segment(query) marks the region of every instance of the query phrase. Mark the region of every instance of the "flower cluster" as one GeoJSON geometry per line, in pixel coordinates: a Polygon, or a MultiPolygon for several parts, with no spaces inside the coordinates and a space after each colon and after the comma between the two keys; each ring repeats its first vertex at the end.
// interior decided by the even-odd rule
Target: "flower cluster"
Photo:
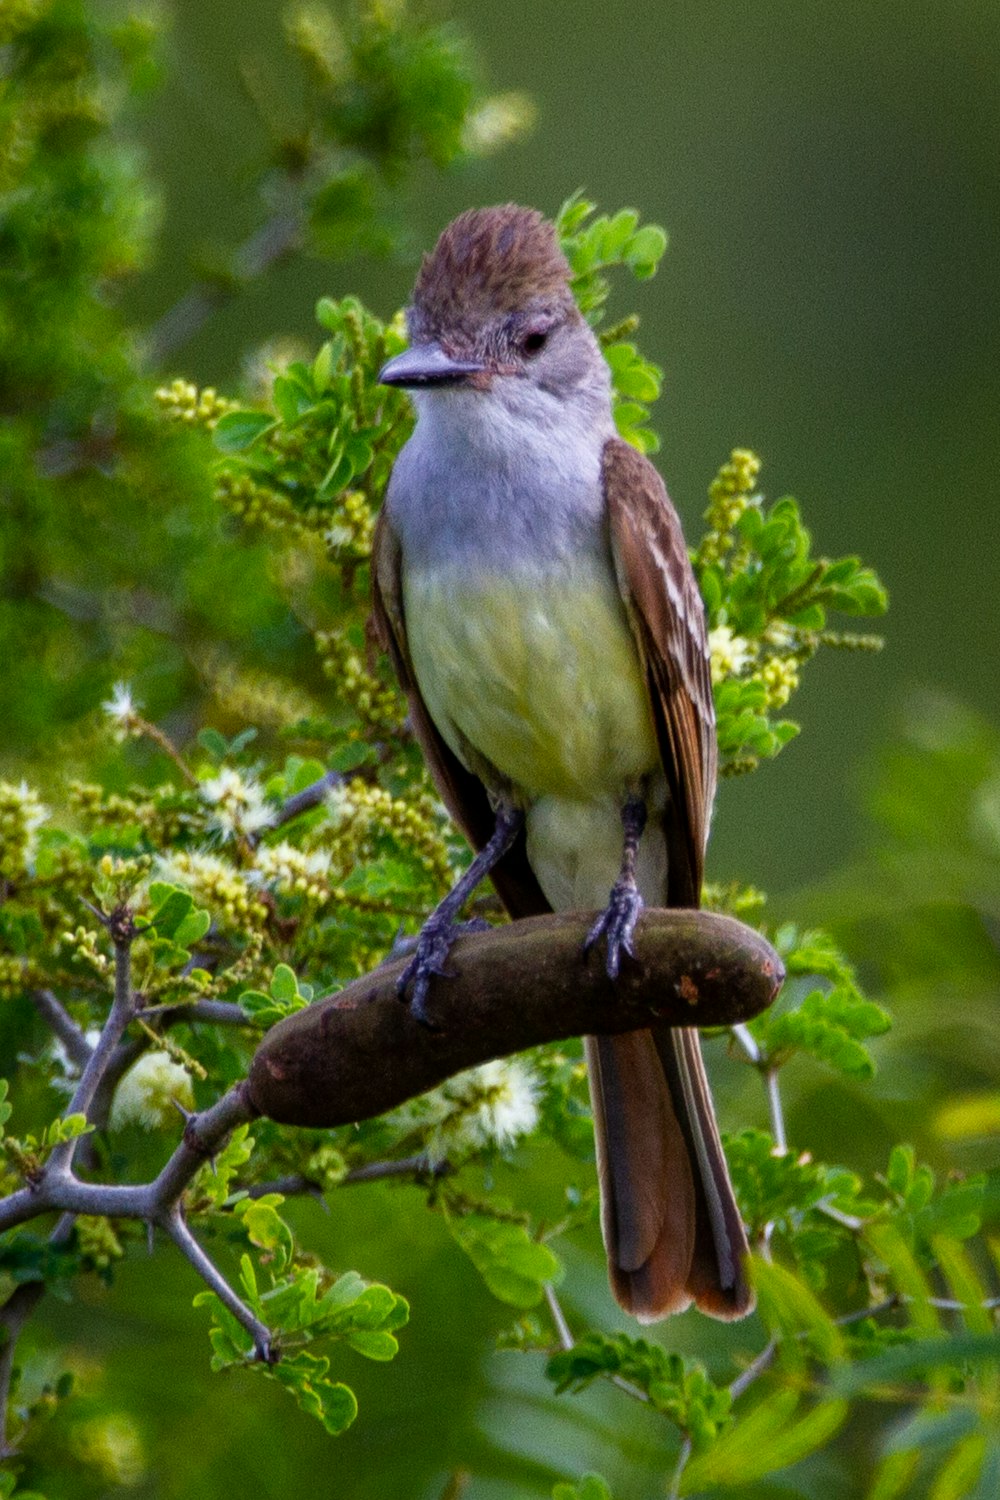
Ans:
{"type": "Polygon", "coordinates": [[[248,526],[257,526],[292,537],[320,529],[325,519],[324,514],[299,510],[291,501],[269,485],[260,482],[248,471],[222,466],[215,476],[215,496],[219,503],[248,526]]]}
{"type": "Polygon", "coordinates": [[[827,613],[833,609],[848,614],[879,614],[886,606],[885,592],[875,575],[850,556],[834,562],[812,556],[810,535],[802,524],[796,502],[787,496],[768,508],[756,488],[761,462],[750,450],[735,449],[710,486],[706,533],[692,558],[705,602],[722,774],[754,769],[762,757],[775,755],[798,731],[794,722],[772,720],[771,715],[785,706],[798,686],[801,668],[822,644],[877,650],[879,639],[827,630],[827,613]]]}
{"type": "Polygon", "coordinates": [[[135,702],[130,687],[125,683],[119,682],[114,685],[111,698],[102,702],[101,707],[112,723],[116,739],[122,742],[128,738],[140,735],[143,731],[144,723],[141,714],[141,706],[135,702]]]}
{"type": "Polygon", "coordinates": [[[243,775],[233,767],[225,766],[215,776],[200,783],[200,795],[209,808],[208,828],[223,840],[249,838],[268,826],[273,819],[273,808],[267,803],[262,787],[251,777],[243,775]]]}
{"type": "Polygon", "coordinates": [[[398,733],[402,712],[401,701],[395,689],[383,683],[365,668],[361,655],[344,631],[323,631],[316,634],[315,639],[325,675],[335,683],[338,696],[352,708],[363,725],[379,734],[390,735],[398,733]]]}
{"type": "Polygon", "coordinates": [[[760,458],[750,450],[740,448],[732,450],[729,460],[722,465],[709,487],[709,506],[705,513],[708,529],[698,549],[698,562],[703,563],[719,562],[734,546],[733,530],[749,504],[760,502],[754,491],[761,465],[760,458]]]}
{"type": "Polygon", "coordinates": [[[328,795],[327,804],[336,833],[329,846],[334,863],[346,871],[355,864],[368,835],[374,831],[386,832],[410,849],[429,874],[442,886],[448,887],[453,877],[448,848],[442,832],[442,819],[433,800],[425,795],[416,794],[409,798],[395,797],[383,787],[356,778],[345,786],[338,786],[328,795]]]}
{"type": "Polygon", "coordinates": [[[236,403],[222,396],[212,387],[199,389],[192,383],[177,377],[169,385],[156,389],[155,398],[161,409],[169,419],[189,425],[201,425],[211,430],[222,416],[235,409],[236,403]]]}
{"type": "Polygon", "coordinates": [[[112,1104],[110,1120],[112,1130],[120,1130],[134,1123],[147,1130],[155,1130],[174,1123],[177,1118],[177,1106],[189,1111],[194,1108],[194,1096],[190,1076],[165,1050],[155,1050],[144,1053],[118,1083],[112,1104]]]}
{"type": "Polygon", "coordinates": [[[337,516],[325,533],[325,539],[331,555],[338,562],[367,559],[371,554],[375,522],[375,515],[365,494],[356,488],[344,492],[338,499],[337,516]]]}
{"type": "Polygon", "coordinates": [[[38,829],[48,816],[48,812],[35,791],[23,781],[16,785],[0,781],[0,878],[15,882],[30,871],[36,854],[38,829]]]}
{"type": "Polygon", "coordinates": [[[519,1058],[495,1060],[463,1072],[395,1113],[394,1120],[409,1134],[416,1132],[422,1137],[422,1148],[431,1162],[449,1161],[454,1164],[486,1149],[509,1150],[519,1138],[530,1133],[538,1126],[540,1085],[531,1067],[519,1058]]]}
{"type": "Polygon", "coordinates": [[[175,850],[156,859],[155,869],[158,880],[176,884],[190,891],[197,901],[211,911],[214,919],[228,931],[240,934],[254,931],[266,920],[267,911],[246,875],[237,870],[233,864],[219,856],[200,850],[175,850]]]}

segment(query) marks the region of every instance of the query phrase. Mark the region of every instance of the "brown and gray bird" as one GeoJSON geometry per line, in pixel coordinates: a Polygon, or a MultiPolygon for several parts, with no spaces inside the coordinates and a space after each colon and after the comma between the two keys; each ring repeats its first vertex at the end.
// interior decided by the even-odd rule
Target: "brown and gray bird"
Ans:
{"type": "MultiPolygon", "coordinates": [[[[654,466],[615,434],[607,364],[570,291],[568,267],[552,225],[532,210],[508,205],[463,214],[446,228],[419,273],[407,319],[411,345],[380,372],[383,383],[409,389],[417,413],[416,429],[397,459],[377,531],[374,564],[374,618],[409,701],[411,721],[444,802],[477,853],[469,871],[427,922],[405,980],[415,1014],[426,1020],[428,983],[442,969],[464,900],[488,873],[512,918],[564,909],[603,909],[587,941],[604,940],[608,972],[616,977],[642,905],[698,906],[717,759],[704,612],[677,516],[654,466]]],[[[719,1138],[696,1030],[663,1028],[586,1040],[610,1281],[619,1303],[644,1321],[696,1305],[713,1316],[734,1319],[753,1307],[745,1270],[747,1246],[719,1138]]]]}

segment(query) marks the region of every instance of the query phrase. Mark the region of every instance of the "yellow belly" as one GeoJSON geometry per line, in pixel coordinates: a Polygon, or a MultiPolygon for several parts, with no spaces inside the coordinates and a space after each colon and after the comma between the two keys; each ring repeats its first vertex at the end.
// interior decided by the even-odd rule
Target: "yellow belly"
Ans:
{"type": "Polygon", "coordinates": [[[611,571],[577,565],[557,577],[521,578],[491,575],[472,579],[450,570],[404,577],[404,601],[410,652],[423,697],[442,735],[461,759],[473,748],[531,801],[547,795],[587,802],[613,797],[660,764],[648,698],[638,655],[611,571]]]}

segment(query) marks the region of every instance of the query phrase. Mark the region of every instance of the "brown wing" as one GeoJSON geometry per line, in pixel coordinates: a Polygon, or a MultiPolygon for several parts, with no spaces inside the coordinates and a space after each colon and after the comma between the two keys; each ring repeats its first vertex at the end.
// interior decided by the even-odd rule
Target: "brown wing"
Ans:
{"type": "MultiPolygon", "coordinates": [[[[595,1056],[595,1122],[604,1193],[602,1211],[613,1288],[620,1303],[645,1321],[679,1309],[692,1299],[706,1313],[725,1319],[745,1315],[754,1303],[746,1275],[747,1241],[729,1178],[695,1029],[658,1027],[629,1037],[602,1037],[589,1045],[588,1054],[595,1056]]],[[[716,778],[717,747],[704,611],[677,516],[655,467],[628,445],[615,438],[604,446],[603,469],[611,546],[620,587],[645,670],[670,800],[663,817],[668,853],[667,904],[699,905],[705,846],[716,778]]]]}
{"type": "MultiPolygon", "coordinates": [[[[389,656],[408,703],[411,726],[445,806],[474,849],[481,850],[494,831],[495,817],[485,786],[453,753],[434,724],[419,689],[408,650],[403,603],[400,544],[384,506],[375,527],[372,562],[373,621],[379,641],[389,656]]],[[[490,876],[507,911],[514,918],[545,913],[551,909],[527,860],[524,832],[490,876]]]]}
{"type": "Polygon", "coordinates": [[[659,474],[650,462],[623,440],[609,439],[603,454],[603,475],[612,550],[620,586],[645,669],[663,764],[670,791],[670,804],[665,813],[669,864],[667,901],[669,905],[695,906],[699,905],[705,845],[715,788],[717,759],[714,712],[704,610],[678,519],[659,474]]]}

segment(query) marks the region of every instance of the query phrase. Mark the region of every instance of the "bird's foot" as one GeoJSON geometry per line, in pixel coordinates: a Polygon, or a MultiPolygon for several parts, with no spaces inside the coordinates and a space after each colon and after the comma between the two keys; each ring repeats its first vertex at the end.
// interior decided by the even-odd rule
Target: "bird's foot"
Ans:
{"type": "Polygon", "coordinates": [[[397,980],[397,994],[401,1001],[407,1002],[414,1018],[428,1028],[435,1029],[427,1013],[427,999],[430,982],[436,976],[453,978],[453,972],[445,966],[448,955],[455,941],[464,934],[488,929],[489,924],[481,917],[458,923],[447,913],[437,911],[428,918],[417,939],[413,956],[397,980]]]}
{"type": "Polygon", "coordinates": [[[632,940],[638,918],[644,906],[644,902],[633,880],[621,879],[612,887],[609,903],[588,932],[583,951],[588,952],[603,935],[606,942],[606,972],[612,980],[618,977],[622,952],[634,958],[632,940]]]}

